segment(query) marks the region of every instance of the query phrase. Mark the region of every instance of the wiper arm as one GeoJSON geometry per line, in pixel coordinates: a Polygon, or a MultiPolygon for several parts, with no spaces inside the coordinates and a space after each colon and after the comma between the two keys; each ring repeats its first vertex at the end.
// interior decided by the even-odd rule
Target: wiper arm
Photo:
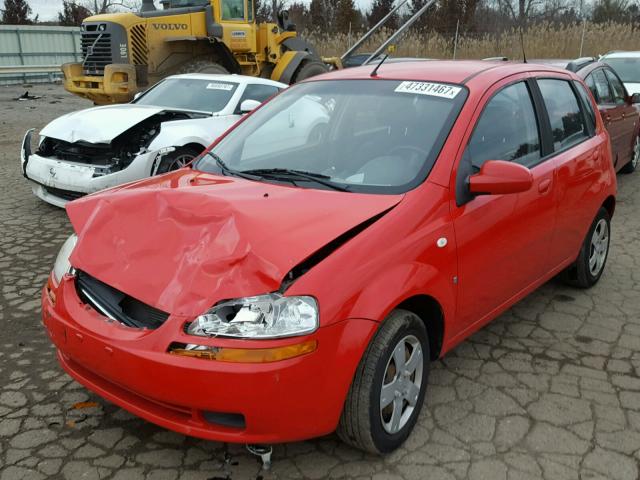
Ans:
{"type": "Polygon", "coordinates": [[[241,173],[257,175],[265,177],[277,178],[279,177],[303,179],[317,183],[339,191],[348,191],[350,190],[346,187],[329,180],[331,177],[323,174],[312,172],[303,171],[295,169],[277,168],[264,168],[260,169],[242,170],[241,173]]]}
{"type": "Polygon", "coordinates": [[[210,151],[205,151],[204,154],[209,156],[214,159],[217,165],[225,176],[237,176],[245,179],[252,180],[258,180],[259,176],[252,175],[244,173],[227,166],[225,162],[216,154],[210,151]]]}

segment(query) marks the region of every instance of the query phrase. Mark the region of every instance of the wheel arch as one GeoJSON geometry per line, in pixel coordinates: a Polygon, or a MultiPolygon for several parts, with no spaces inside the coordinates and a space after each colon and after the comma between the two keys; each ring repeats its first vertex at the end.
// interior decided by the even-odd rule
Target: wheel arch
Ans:
{"type": "Polygon", "coordinates": [[[611,195],[603,202],[602,207],[606,209],[609,214],[609,217],[612,218],[614,214],[616,205],[616,201],[614,196],[612,195],[611,195]]]}
{"type": "Polygon", "coordinates": [[[426,327],[429,339],[431,360],[435,360],[439,358],[442,350],[444,336],[445,320],[443,309],[438,301],[433,296],[421,294],[415,295],[404,300],[393,309],[401,309],[409,311],[415,314],[422,320],[426,327]]]}

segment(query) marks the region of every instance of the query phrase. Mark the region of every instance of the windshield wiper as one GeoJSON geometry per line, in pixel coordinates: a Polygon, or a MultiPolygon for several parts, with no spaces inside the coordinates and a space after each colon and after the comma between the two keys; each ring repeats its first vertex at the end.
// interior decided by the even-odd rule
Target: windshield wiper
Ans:
{"type": "Polygon", "coordinates": [[[244,173],[227,166],[225,162],[216,154],[210,151],[205,151],[203,155],[208,155],[215,160],[217,165],[225,176],[235,176],[250,180],[258,180],[261,176],[252,175],[244,173]]]}
{"type": "Polygon", "coordinates": [[[305,180],[317,183],[339,191],[349,191],[348,187],[340,185],[330,180],[330,176],[318,173],[304,171],[300,170],[283,168],[263,168],[257,169],[244,170],[240,172],[245,174],[256,175],[263,177],[274,178],[281,178],[291,180],[297,179],[300,180],[305,180]]]}

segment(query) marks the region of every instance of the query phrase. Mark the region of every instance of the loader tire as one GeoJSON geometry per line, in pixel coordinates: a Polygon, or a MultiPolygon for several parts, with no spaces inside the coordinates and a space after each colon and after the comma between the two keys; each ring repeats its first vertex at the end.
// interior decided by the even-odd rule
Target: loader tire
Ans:
{"type": "Polygon", "coordinates": [[[195,60],[186,63],[179,67],[176,74],[195,73],[220,74],[228,74],[229,72],[221,65],[212,61],[208,60],[195,60]]]}
{"type": "Polygon", "coordinates": [[[305,61],[298,69],[295,74],[293,78],[291,83],[296,83],[303,80],[329,71],[328,67],[323,63],[319,61],[305,61]]]}

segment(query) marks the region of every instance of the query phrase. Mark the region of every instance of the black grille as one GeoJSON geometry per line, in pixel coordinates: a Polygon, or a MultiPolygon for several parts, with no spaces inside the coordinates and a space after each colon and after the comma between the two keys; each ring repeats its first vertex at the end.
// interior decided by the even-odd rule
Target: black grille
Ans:
{"type": "Polygon", "coordinates": [[[104,31],[83,31],[81,35],[81,43],[83,62],[83,70],[85,75],[103,75],[105,66],[113,63],[112,57],[111,34],[104,31]]]}
{"type": "Polygon", "coordinates": [[[79,296],[83,302],[90,305],[101,314],[134,328],[142,328],[155,329],[162,325],[168,318],[168,314],[144,303],[104,283],[82,271],[77,271],[76,278],[76,288],[79,296]]]}
{"type": "Polygon", "coordinates": [[[71,201],[75,200],[82,197],[86,195],[86,193],[67,190],[55,188],[48,186],[43,186],[43,188],[50,194],[64,200],[71,201]]]}
{"type": "Polygon", "coordinates": [[[111,144],[94,144],[83,142],[72,143],[48,137],[40,144],[37,154],[44,157],[53,157],[59,160],[88,164],[107,166],[112,164],[117,156],[111,144]]]}

